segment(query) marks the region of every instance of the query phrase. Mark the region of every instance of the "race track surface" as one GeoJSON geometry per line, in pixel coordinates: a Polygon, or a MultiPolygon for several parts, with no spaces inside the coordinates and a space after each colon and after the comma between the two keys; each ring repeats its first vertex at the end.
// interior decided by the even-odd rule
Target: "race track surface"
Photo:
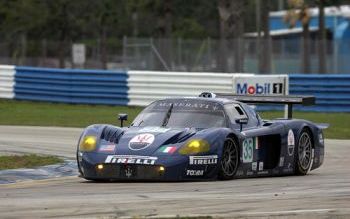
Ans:
{"type": "MultiPolygon", "coordinates": [[[[294,218],[306,217],[319,218],[350,218],[350,141],[340,140],[326,140],[326,156],[323,166],[306,176],[297,176],[245,179],[211,182],[165,183],[92,183],[74,176],[34,181],[26,181],[12,184],[0,185],[0,218],[36,218],[75,217],[79,218],[104,217],[153,217],[173,215],[189,216],[194,215],[209,215],[217,217],[275,217],[286,216],[294,218]]],[[[0,153],[21,153],[26,152],[48,154],[53,154],[70,158],[74,158],[76,145],[81,129],[63,128],[18,127],[0,126],[0,153]]]]}

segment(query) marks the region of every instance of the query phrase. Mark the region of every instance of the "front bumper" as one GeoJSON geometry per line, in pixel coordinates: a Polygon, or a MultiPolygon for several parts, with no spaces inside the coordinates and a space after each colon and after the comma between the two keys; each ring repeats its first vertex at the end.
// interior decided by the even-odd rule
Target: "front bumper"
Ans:
{"type": "Polygon", "coordinates": [[[165,174],[166,170],[162,171],[160,169],[161,166],[157,165],[150,166],[138,165],[103,164],[103,168],[99,170],[97,166],[92,166],[89,168],[84,167],[83,176],[88,179],[94,179],[127,180],[166,180],[165,174]]]}
{"type": "Polygon", "coordinates": [[[80,160],[78,159],[80,171],[82,175],[82,177],[91,180],[106,180],[129,181],[188,181],[217,179],[217,164],[197,165],[189,165],[189,156],[173,156],[171,160],[169,156],[160,157],[154,165],[127,164],[113,163],[103,163],[104,159],[96,159],[96,156],[84,155],[80,160]]]}

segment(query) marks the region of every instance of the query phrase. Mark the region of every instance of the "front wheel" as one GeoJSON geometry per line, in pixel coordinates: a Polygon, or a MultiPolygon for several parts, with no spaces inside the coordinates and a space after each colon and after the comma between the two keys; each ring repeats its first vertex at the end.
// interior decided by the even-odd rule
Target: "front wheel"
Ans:
{"type": "Polygon", "coordinates": [[[238,145],[236,141],[230,138],[227,138],[224,143],[223,151],[221,160],[219,170],[218,178],[222,180],[227,180],[232,179],[235,175],[238,167],[239,161],[239,150],[238,145]]]}
{"type": "Polygon", "coordinates": [[[296,168],[295,173],[298,175],[306,175],[311,165],[312,161],[312,154],[313,142],[311,137],[311,133],[307,130],[304,129],[301,133],[299,138],[298,141],[296,153],[296,168]]]}

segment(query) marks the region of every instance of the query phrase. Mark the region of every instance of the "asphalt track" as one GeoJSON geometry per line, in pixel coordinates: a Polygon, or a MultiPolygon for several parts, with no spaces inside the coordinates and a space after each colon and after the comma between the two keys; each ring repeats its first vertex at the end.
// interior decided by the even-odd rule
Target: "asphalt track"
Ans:
{"type": "MultiPolygon", "coordinates": [[[[0,218],[40,218],[71,217],[82,218],[105,217],[153,217],[177,215],[185,216],[200,215],[210,215],[216,217],[246,217],[250,218],[261,217],[279,217],[298,218],[302,217],[315,218],[350,218],[350,141],[340,140],[326,140],[326,155],[324,164],[321,168],[311,172],[309,175],[300,177],[296,176],[244,179],[228,181],[176,183],[91,183],[77,177],[66,177],[43,180],[18,182],[13,184],[0,185],[0,218]]],[[[53,154],[70,158],[74,158],[76,142],[81,130],[72,128],[18,127],[0,126],[0,153],[21,153],[26,152],[46,154],[53,154]]]]}

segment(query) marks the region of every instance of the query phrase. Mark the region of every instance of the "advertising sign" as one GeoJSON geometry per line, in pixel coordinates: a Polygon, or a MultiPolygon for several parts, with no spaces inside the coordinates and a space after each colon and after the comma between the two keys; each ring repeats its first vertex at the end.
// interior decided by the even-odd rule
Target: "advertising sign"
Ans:
{"type": "Polygon", "coordinates": [[[255,76],[248,75],[246,76],[242,75],[234,76],[234,81],[233,85],[234,89],[234,93],[238,94],[247,95],[284,95],[288,94],[288,84],[287,75],[253,75],[255,76]]]}
{"type": "Polygon", "coordinates": [[[73,44],[72,49],[73,63],[76,64],[81,65],[85,63],[86,59],[86,49],[84,44],[73,44]]]}

